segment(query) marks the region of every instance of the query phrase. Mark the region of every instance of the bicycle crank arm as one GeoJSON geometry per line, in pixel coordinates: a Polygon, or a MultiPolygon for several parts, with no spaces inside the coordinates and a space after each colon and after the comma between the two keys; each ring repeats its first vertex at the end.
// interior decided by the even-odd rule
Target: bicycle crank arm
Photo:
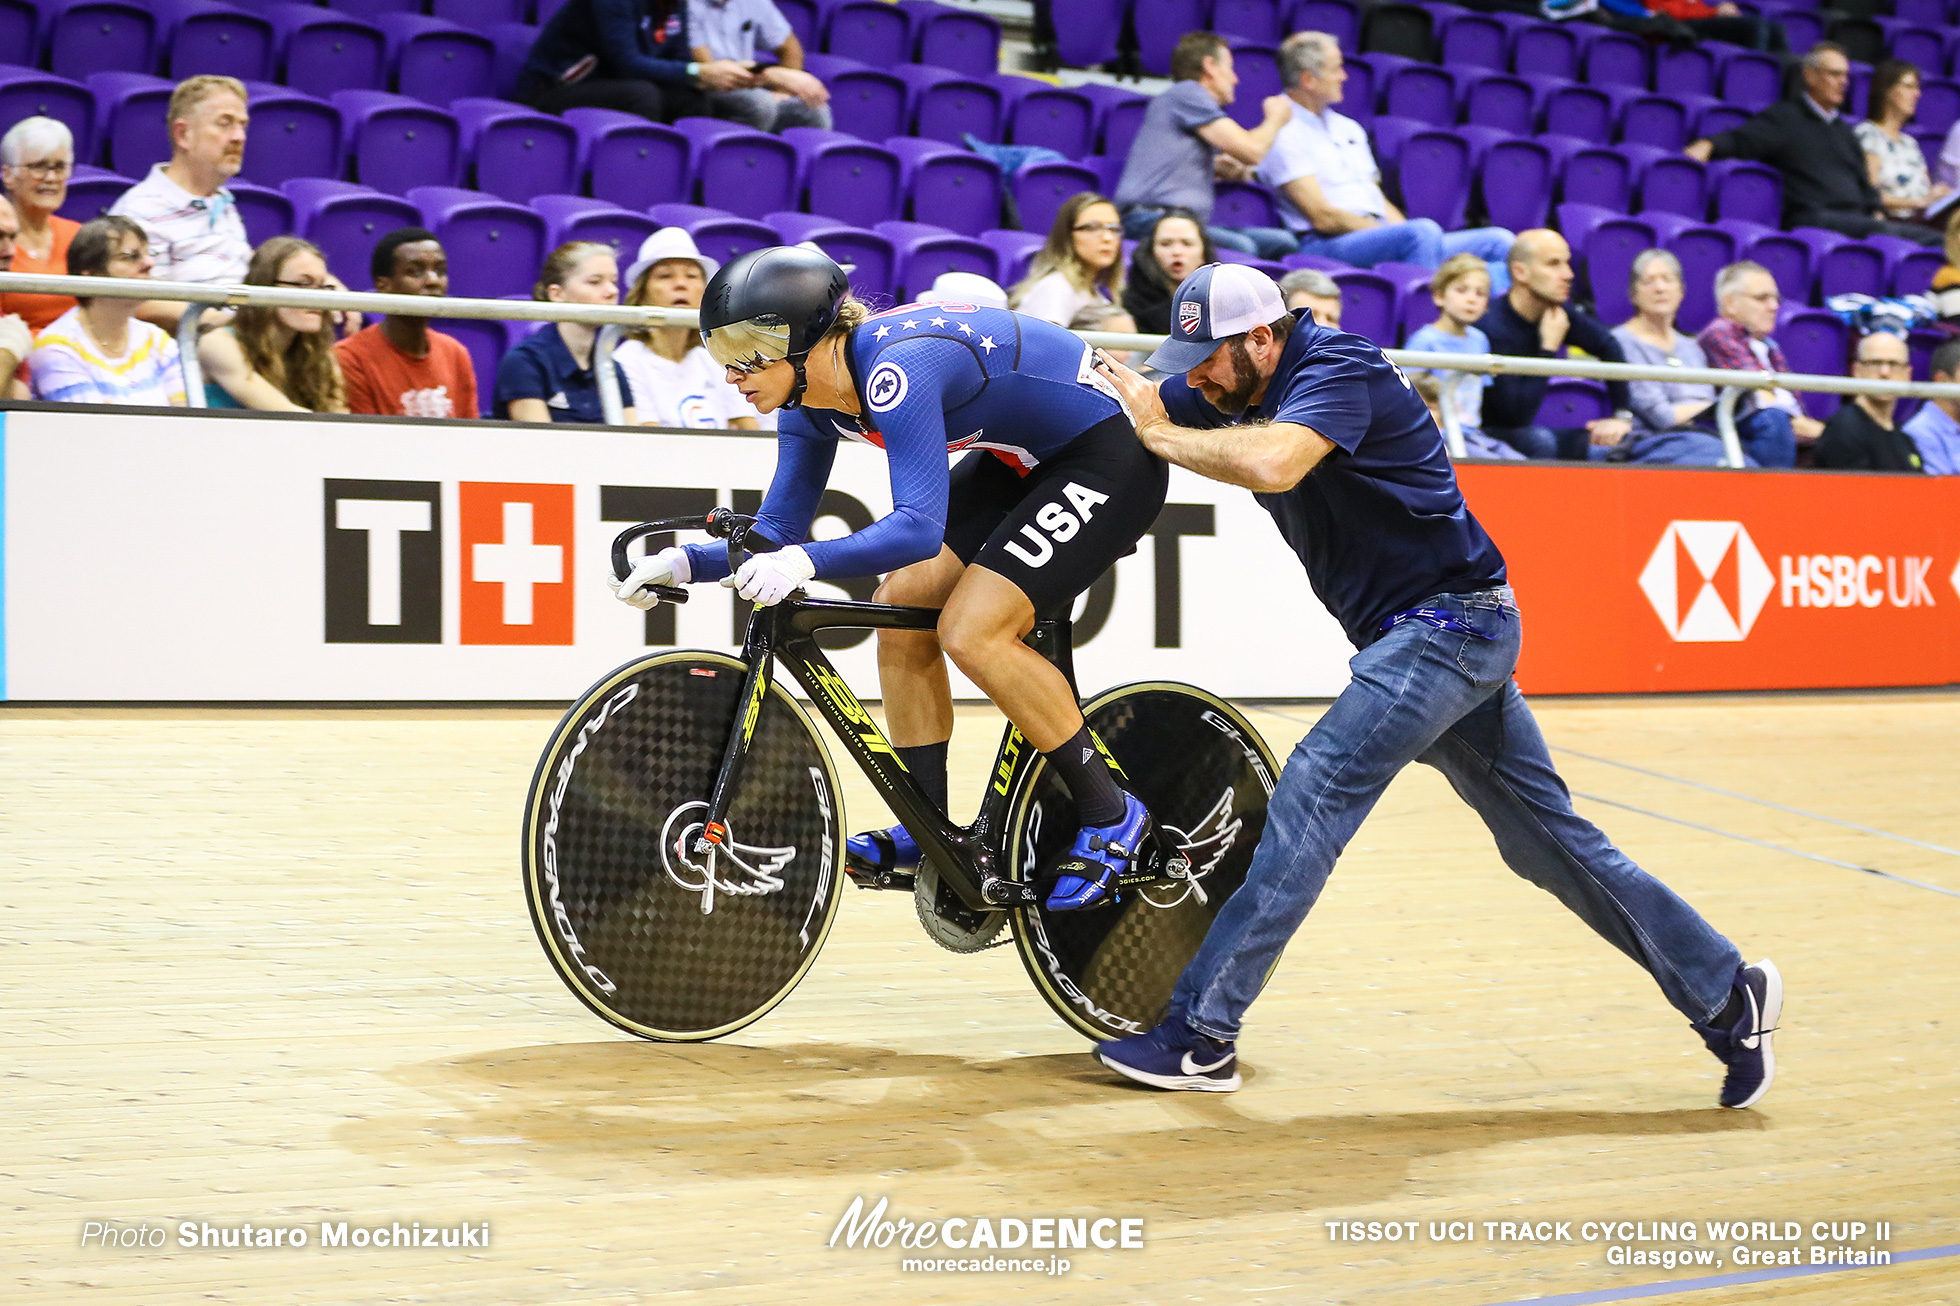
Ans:
{"type": "Polygon", "coordinates": [[[982,895],[988,903],[1003,907],[1019,907],[1026,908],[1038,906],[1042,897],[1034,885],[1017,882],[994,874],[982,879],[980,887],[982,895]]]}

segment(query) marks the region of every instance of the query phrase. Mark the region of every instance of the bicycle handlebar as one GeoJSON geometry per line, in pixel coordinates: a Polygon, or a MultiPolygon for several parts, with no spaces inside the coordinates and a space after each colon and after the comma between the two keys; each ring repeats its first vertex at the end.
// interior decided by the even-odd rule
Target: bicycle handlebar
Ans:
{"type": "MultiPolygon", "coordinates": [[[[722,507],[717,507],[706,514],[662,519],[631,526],[617,535],[612,546],[611,559],[615,578],[623,582],[633,569],[627,551],[630,545],[651,535],[698,529],[726,541],[730,574],[735,572],[749,555],[742,543],[756,519],[722,507]]],[[[654,591],[663,602],[682,603],[688,602],[688,590],[670,586],[652,586],[654,591]]]]}

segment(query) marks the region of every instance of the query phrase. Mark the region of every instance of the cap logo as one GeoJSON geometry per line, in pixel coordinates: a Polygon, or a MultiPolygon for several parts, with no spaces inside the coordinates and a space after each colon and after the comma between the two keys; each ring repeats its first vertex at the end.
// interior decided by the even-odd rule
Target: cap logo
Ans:
{"type": "Polygon", "coordinates": [[[1178,304],[1178,328],[1185,335],[1195,334],[1201,321],[1203,310],[1201,304],[1191,299],[1178,304]]]}

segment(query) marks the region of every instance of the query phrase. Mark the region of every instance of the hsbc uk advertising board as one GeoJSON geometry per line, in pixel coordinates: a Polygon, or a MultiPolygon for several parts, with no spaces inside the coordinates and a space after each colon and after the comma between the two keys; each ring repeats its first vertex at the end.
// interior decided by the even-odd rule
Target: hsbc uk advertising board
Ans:
{"type": "Polygon", "coordinates": [[[1469,502],[1505,551],[1523,605],[1526,639],[1518,680],[1529,693],[1577,693],[1941,685],[1960,682],[1960,477],[1628,468],[1470,466],[1459,470],[1469,502]]]}

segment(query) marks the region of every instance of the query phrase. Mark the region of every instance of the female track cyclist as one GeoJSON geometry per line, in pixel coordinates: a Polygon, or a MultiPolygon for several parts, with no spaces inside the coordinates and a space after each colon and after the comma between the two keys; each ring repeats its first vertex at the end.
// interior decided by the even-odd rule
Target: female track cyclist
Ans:
{"type": "MultiPolygon", "coordinates": [[[[1072,602],[1152,526],[1165,499],[1168,467],[1139,444],[1131,421],[1083,341],[1058,326],[1005,310],[953,304],[907,305],[875,315],[849,293],[845,273],[821,252],[780,246],[740,256],[711,278],[700,309],[703,343],[745,397],[763,414],[780,410],[778,465],[749,540],[758,551],[731,578],[720,546],[676,546],[650,556],[613,589],[622,600],[644,609],[657,601],[649,586],[719,580],[753,603],[775,604],[810,580],[885,574],[878,601],[942,609],[937,632],[878,631],[879,669],[891,741],[914,781],[944,810],[953,715],[945,654],[1000,707],[1066,781],[1083,824],[1046,903],[1054,911],[1108,902],[1148,823],[1144,806],[1116,785],[1062,673],[1022,641],[1038,616],[1072,602]],[[859,532],[834,540],[805,543],[838,446],[846,438],[883,448],[889,462],[894,511],[859,532]],[[947,454],[970,450],[949,472],[947,454]]],[[[851,838],[849,851],[876,867],[911,868],[921,860],[917,842],[900,826],[851,838]]]]}

